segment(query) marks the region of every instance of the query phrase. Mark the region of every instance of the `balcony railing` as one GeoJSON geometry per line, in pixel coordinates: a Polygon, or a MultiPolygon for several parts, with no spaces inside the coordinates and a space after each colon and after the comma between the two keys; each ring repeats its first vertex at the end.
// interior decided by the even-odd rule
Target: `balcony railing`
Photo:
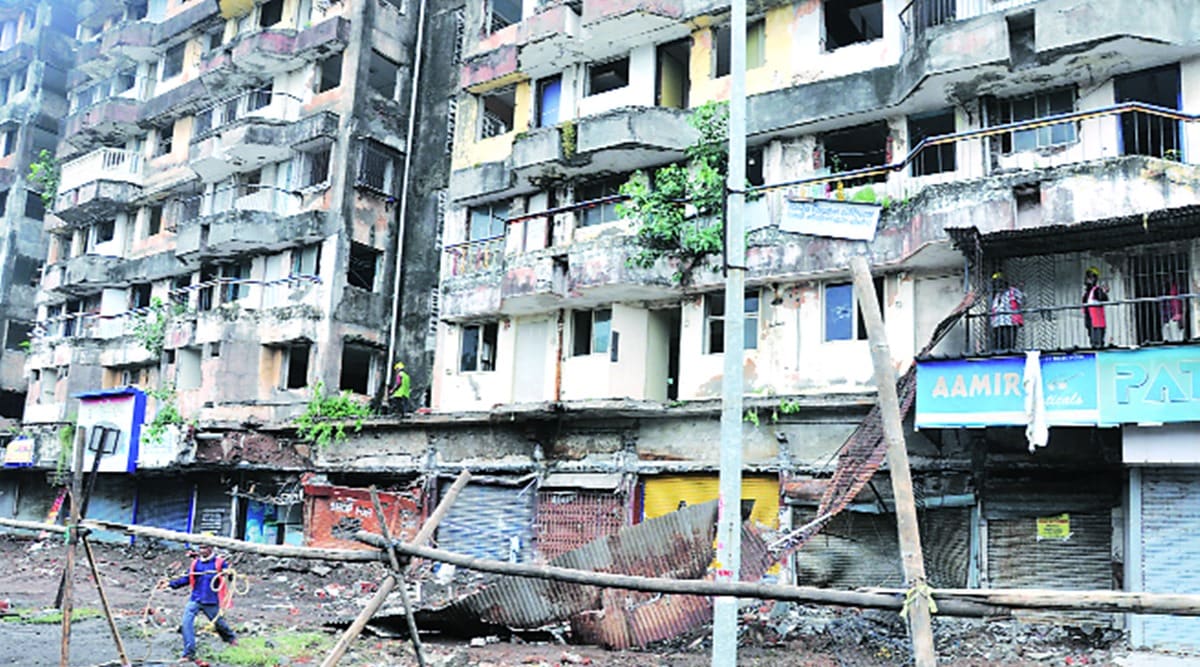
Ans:
{"type": "Polygon", "coordinates": [[[445,250],[449,265],[449,276],[459,276],[486,271],[499,267],[503,259],[505,244],[505,235],[500,235],[492,237],[464,242],[448,246],[445,250]]]}
{"type": "Polygon", "coordinates": [[[920,40],[928,28],[952,22],[965,20],[986,14],[1000,12],[1034,3],[1038,0],[911,0],[901,12],[900,17],[906,35],[909,41],[920,40]]]}
{"type": "Polygon", "coordinates": [[[1023,317],[1024,325],[1018,328],[1016,339],[1010,347],[996,337],[992,313],[983,312],[967,314],[968,354],[989,354],[1012,353],[1035,349],[1053,351],[1093,349],[1100,347],[1132,347],[1200,339],[1200,332],[1193,327],[1191,315],[1200,304],[1200,293],[1181,293],[1106,301],[1100,305],[1079,303],[1041,307],[1025,308],[1015,312],[1023,317]],[[1102,308],[1105,326],[1101,345],[1094,345],[1086,323],[1084,308],[1102,308]]]}
{"type": "Polygon", "coordinates": [[[143,177],[142,156],[134,151],[111,148],[101,148],[64,164],[61,170],[59,192],[65,192],[92,181],[103,180],[116,180],[140,185],[143,177]]]}
{"type": "Polygon", "coordinates": [[[210,132],[224,127],[244,118],[258,118],[281,121],[293,121],[297,119],[302,105],[302,100],[296,96],[266,88],[246,91],[200,110],[195,115],[194,137],[200,137],[210,132]]]}

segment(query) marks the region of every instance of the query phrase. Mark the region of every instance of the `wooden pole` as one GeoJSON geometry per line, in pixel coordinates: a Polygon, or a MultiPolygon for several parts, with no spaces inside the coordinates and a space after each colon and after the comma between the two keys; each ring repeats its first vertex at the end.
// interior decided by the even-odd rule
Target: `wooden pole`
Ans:
{"type": "Polygon", "coordinates": [[[126,665],[130,664],[121,636],[110,607],[90,542],[87,538],[83,537],[82,542],[87,559],[94,579],[102,606],[120,658],[121,664],[126,665]]]}
{"type": "MultiPolygon", "coordinates": [[[[295,558],[345,562],[378,562],[387,560],[387,555],[381,552],[347,549],[335,549],[249,543],[230,538],[187,533],[136,525],[129,525],[115,522],[96,520],[84,520],[83,525],[88,528],[117,531],[127,534],[153,538],[167,541],[186,542],[194,544],[206,544],[229,550],[285,558],[295,558]]],[[[0,525],[7,525],[8,521],[0,518],[0,525]]],[[[62,527],[51,527],[62,531],[62,527]]]]}
{"type": "Polygon", "coordinates": [[[350,644],[361,632],[365,626],[383,604],[388,596],[397,584],[397,580],[395,576],[389,574],[382,582],[376,594],[358,616],[352,624],[340,638],[326,659],[321,663],[321,667],[333,667],[340,661],[350,644]]]}
{"type": "MultiPolygon", "coordinates": [[[[402,569],[394,549],[389,546],[387,550],[392,571],[401,579],[399,589],[408,627],[415,651],[419,667],[426,667],[426,662],[423,647],[420,641],[418,628],[415,619],[411,602],[407,592],[406,583],[401,575],[402,569]]],[[[379,520],[380,533],[389,544],[392,539],[380,499],[375,486],[371,484],[369,491],[375,512],[379,520]]]]}
{"type": "MultiPolygon", "coordinates": [[[[320,667],[334,667],[338,663],[350,644],[360,633],[370,619],[379,609],[387,595],[384,591],[385,587],[389,593],[398,581],[394,575],[389,575],[380,586],[380,593],[363,609],[350,627],[345,632],[320,667]]],[[[431,538],[438,525],[455,501],[460,491],[470,479],[470,472],[464,469],[420,529],[412,544],[419,545],[431,538]]],[[[399,560],[396,556],[396,550],[390,537],[386,537],[387,527],[375,488],[371,486],[370,491],[384,536],[367,533],[378,540],[374,545],[383,549],[394,568],[399,569],[399,560]]],[[[419,660],[423,666],[424,661],[406,591],[402,588],[402,598],[419,660]]]]}
{"type": "MultiPolygon", "coordinates": [[[[1106,590],[1088,591],[1041,589],[935,589],[935,597],[940,607],[943,599],[974,600],[988,605],[1013,609],[1077,611],[1092,611],[1122,613],[1158,614],[1181,616],[1200,616],[1200,595],[1134,592],[1106,590]]],[[[862,589],[872,593],[896,594],[905,592],[897,589],[879,588],[862,589]]]]}
{"type": "Polygon", "coordinates": [[[60,667],[68,667],[70,650],[71,617],[73,604],[72,595],[72,587],[75,565],[76,545],[81,514],[82,471],[84,464],[84,440],[75,432],[74,445],[74,465],[72,473],[72,487],[70,496],[71,510],[67,535],[66,558],[63,577],[63,583],[60,667]]]}
{"type": "Polygon", "coordinates": [[[861,255],[851,257],[850,264],[858,305],[866,327],[881,411],[881,421],[887,448],[887,460],[896,508],[897,526],[903,571],[908,589],[904,608],[912,642],[916,667],[931,667],[937,664],[932,627],[930,603],[932,599],[926,580],[914,494],[896,386],[896,376],[883,324],[882,315],[866,258],[861,255]]]}

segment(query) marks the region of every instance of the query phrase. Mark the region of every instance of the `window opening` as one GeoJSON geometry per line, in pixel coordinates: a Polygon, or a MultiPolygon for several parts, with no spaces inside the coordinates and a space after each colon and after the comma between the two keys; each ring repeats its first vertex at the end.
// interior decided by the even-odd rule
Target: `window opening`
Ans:
{"type": "MultiPolygon", "coordinates": [[[[887,150],[888,128],[886,121],[881,121],[827,133],[822,138],[825,154],[825,166],[829,168],[831,175],[862,168],[883,166],[887,164],[887,150]]],[[[873,175],[845,181],[845,185],[853,186],[871,182],[886,181],[886,173],[873,175]]]]}
{"type": "MultiPolygon", "coordinates": [[[[825,285],[824,312],[824,338],[825,342],[852,340],[867,340],[867,333],[852,283],[831,283],[825,285]]],[[[873,278],[877,301],[881,312],[884,313],[884,282],[882,277],[873,278]]]]}
{"type": "MultiPolygon", "coordinates": [[[[746,70],[758,68],[765,64],[765,20],[759,19],[747,23],[746,30],[746,70]]],[[[714,61],[714,77],[729,76],[731,69],[732,30],[731,25],[727,24],[713,29],[715,46],[714,61]]]]}
{"type": "Polygon", "coordinates": [[[469,209],[468,234],[468,241],[474,241],[485,240],[499,237],[504,235],[506,218],[511,204],[507,201],[487,204],[469,209]]]}
{"type": "Polygon", "coordinates": [[[348,285],[370,291],[374,291],[378,262],[381,252],[369,246],[352,241],[347,269],[347,281],[348,285]]]}
{"type": "Polygon", "coordinates": [[[495,370],[496,364],[496,352],[499,324],[494,322],[475,325],[467,325],[462,327],[459,372],[490,372],[495,370]]]}
{"type": "MultiPolygon", "coordinates": [[[[713,292],[705,295],[705,354],[719,354],[724,352],[724,339],[726,308],[724,292],[713,292]]],[[[744,314],[743,333],[743,350],[757,349],[759,311],[760,307],[760,296],[758,290],[749,290],[744,293],[743,310],[744,314]]]]}
{"type": "Polygon", "coordinates": [[[852,44],[872,41],[883,37],[883,4],[881,0],[825,0],[824,6],[825,51],[831,51],[852,44]]]}
{"type": "Polygon", "coordinates": [[[573,356],[580,356],[592,354],[602,354],[608,352],[612,334],[611,327],[612,309],[599,309],[595,310],[574,311],[572,315],[573,349],[573,356]]]}
{"type": "MultiPolygon", "coordinates": [[[[620,187],[628,180],[627,176],[617,176],[578,185],[575,192],[575,199],[577,203],[591,201],[620,194],[620,187]]],[[[620,217],[617,212],[618,201],[611,201],[588,206],[578,212],[579,226],[585,227],[617,221],[620,217]]]]}
{"type": "MultiPolygon", "coordinates": [[[[909,149],[915,148],[923,139],[955,133],[955,124],[954,109],[949,108],[924,114],[914,115],[908,118],[909,149]]],[[[914,156],[910,166],[910,172],[914,177],[956,171],[956,145],[952,142],[924,148],[921,152],[914,156]]]]}
{"type": "Polygon", "coordinates": [[[538,103],[537,120],[537,127],[548,127],[556,125],[559,121],[560,117],[561,83],[561,75],[555,76],[539,80],[537,84],[537,99],[538,103]]]}
{"type": "Polygon", "coordinates": [[[399,65],[376,50],[372,50],[368,74],[368,84],[370,88],[389,100],[396,99],[399,65]]]}
{"type": "Polygon", "coordinates": [[[511,131],[514,127],[515,114],[515,88],[507,87],[500,90],[481,95],[481,118],[478,137],[484,139],[504,134],[511,131]]]}
{"type": "Polygon", "coordinates": [[[595,95],[626,87],[629,83],[629,56],[602,63],[596,63],[588,65],[588,96],[595,95]]]}
{"type": "Polygon", "coordinates": [[[343,54],[339,52],[320,61],[318,66],[319,72],[317,79],[316,93],[322,93],[340,86],[341,73],[343,62],[343,54]]]}

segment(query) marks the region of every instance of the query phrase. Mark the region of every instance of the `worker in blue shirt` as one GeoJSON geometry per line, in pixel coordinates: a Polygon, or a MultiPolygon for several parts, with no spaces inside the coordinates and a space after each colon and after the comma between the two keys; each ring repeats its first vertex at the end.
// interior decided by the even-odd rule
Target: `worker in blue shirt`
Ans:
{"type": "Polygon", "coordinates": [[[174,580],[162,579],[159,583],[159,589],[164,590],[168,587],[174,589],[189,585],[191,594],[182,616],[183,659],[196,661],[196,648],[194,623],[197,613],[202,611],[213,624],[222,639],[233,646],[237,644],[236,634],[229,626],[223,617],[222,611],[227,606],[228,592],[224,576],[218,575],[226,570],[227,564],[224,558],[215,555],[212,545],[199,545],[198,557],[193,560],[187,574],[174,580]]]}

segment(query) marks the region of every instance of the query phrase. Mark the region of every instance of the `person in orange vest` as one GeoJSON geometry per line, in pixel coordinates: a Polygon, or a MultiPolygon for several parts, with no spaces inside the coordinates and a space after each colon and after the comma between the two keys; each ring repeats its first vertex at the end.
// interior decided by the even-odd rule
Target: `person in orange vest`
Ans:
{"type": "Polygon", "coordinates": [[[990,321],[992,337],[991,344],[992,352],[1008,352],[1016,349],[1019,329],[1024,325],[1023,311],[1025,295],[1019,288],[1010,284],[1003,272],[998,271],[992,274],[992,298],[990,314],[990,321]]]}
{"type": "Polygon", "coordinates": [[[157,587],[161,590],[181,588],[186,585],[190,587],[191,594],[182,616],[183,660],[193,661],[201,665],[206,664],[196,658],[195,617],[201,611],[212,621],[219,636],[230,645],[237,645],[237,636],[223,617],[223,611],[228,605],[229,598],[225,578],[218,575],[228,567],[225,559],[215,555],[212,545],[199,545],[198,557],[193,560],[187,574],[173,580],[163,578],[157,587]]]}
{"type": "Polygon", "coordinates": [[[1094,349],[1102,348],[1105,343],[1106,317],[1103,305],[1097,305],[1109,300],[1106,290],[1099,285],[1100,270],[1095,267],[1089,267],[1085,272],[1085,281],[1084,292],[1082,297],[1084,321],[1088,336],[1090,347],[1094,349]]]}

